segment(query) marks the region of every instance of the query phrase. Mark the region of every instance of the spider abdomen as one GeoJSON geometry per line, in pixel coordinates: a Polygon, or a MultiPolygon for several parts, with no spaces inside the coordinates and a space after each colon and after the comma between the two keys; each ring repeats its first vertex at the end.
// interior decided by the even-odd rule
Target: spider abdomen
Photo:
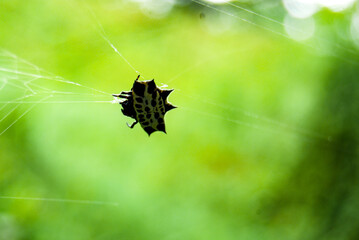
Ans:
{"type": "Polygon", "coordinates": [[[133,86],[134,105],[137,118],[141,126],[146,132],[150,134],[155,131],[161,131],[166,132],[164,122],[164,102],[160,95],[159,88],[158,90],[153,80],[149,81],[136,81],[133,86]]]}
{"type": "Polygon", "coordinates": [[[156,131],[161,131],[166,133],[165,126],[164,117],[166,112],[176,107],[172,105],[166,100],[168,96],[174,89],[168,90],[164,90],[157,87],[154,80],[138,81],[139,77],[136,79],[130,92],[123,92],[120,94],[114,94],[113,96],[127,99],[120,103],[123,107],[122,112],[127,116],[134,118],[136,121],[130,127],[132,128],[138,121],[142,128],[150,135],[156,131]]]}

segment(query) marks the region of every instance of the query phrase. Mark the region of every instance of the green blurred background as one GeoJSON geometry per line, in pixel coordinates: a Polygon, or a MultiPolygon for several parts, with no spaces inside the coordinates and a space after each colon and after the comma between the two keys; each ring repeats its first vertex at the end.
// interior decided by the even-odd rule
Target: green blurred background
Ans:
{"type": "Polygon", "coordinates": [[[354,1],[341,1],[339,8],[325,6],[317,0],[316,10],[307,16],[291,16],[313,6],[302,6],[294,1],[236,1],[220,4],[198,1],[125,1],[1,0],[0,5],[0,99],[0,194],[0,239],[259,239],[359,239],[358,136],[359,63],[357,46],[359,37],[359,9],[354,1]],[[178,108],[166,114],[167,135],[156,131],[150,138],[139,126],[129,129],[124,123],[130,120],[122,115],[119,104],[111,104],[111,94],[130,89],[137,74],[110,46],[102,36],[100,22],[108,39],[146,80],[154,78],[158,85],[166,84],[175,90],[168,99],[178,108]],[[96,202],[71,202],[66,200],[80,200],[96,202]],[[261,17],[258,13],[268,17],[277,22],[261,17]],[[70,84],[63,81],[72,81],[81,85],[70,84]],[[48,199],[62,199],[67,201],[52,201],[48,199]]]}

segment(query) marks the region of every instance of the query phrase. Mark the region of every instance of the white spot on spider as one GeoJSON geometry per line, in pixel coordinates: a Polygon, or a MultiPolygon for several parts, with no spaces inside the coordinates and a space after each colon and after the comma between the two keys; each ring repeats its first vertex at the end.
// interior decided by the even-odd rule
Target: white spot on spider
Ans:
{"type": "Polygon", "coordinates": [[[119,97],[114,97],[114,100],[111,101],[112,104],[119,104],[125,101],[125,99],[117,98],[119,97]]]}

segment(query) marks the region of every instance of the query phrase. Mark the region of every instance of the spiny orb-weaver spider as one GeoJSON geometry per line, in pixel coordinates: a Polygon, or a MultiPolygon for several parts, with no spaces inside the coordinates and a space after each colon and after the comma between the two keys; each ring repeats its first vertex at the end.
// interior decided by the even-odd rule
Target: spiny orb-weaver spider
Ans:
{"type": "Polygon", "coordinates": [[[140,74],[136,79],[131,90],[132,91],[123,91],[119,94],[113,94],[112,96],[119,98],[124,98],[125,100],[119,102],[123,108],[121,110],[124,115],[132,118],[135,120],[130,126],[127,122],[128,127],[132,128],[139,122],[142,128],[146,131],[149,136],[156,131],[161,131],[166,133],[165,127],[164,116],[166,112],[177,107],[167,101],[167,96],[175,89],[162,89],[158,88],[153,79],[151,80],[139,81],[140,74]]]}

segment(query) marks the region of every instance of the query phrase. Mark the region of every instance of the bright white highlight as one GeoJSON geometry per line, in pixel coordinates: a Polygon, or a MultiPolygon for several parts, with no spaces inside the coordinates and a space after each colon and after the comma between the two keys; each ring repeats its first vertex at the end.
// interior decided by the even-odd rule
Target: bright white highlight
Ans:
{"type": "Polygon", "coordinates": [[[139,3],[141,11],[147,16],[151,18],[162,18],[166,16],[172,9],[176,2],[175,0],[160,0],[162,1],[156,0],[132,0],[139,3]]]}
{"type": "Polygon", "coordinates": [[[230,2],[232,0],[205,0],[208,2],[218,4],[230,2]]]}
{"type": "MultiPolygon", "coordinates": [[[[316,0],[317,3],[323,7],[327,7],[333,11],[336,12],[342,11],[350,7],[354,4],[355,0],[316,0]]],[[[308,1],[310,0],[305,0],[308,1]]]]}
{"type": "Polygon", "coordinates": [[[290,15],[296,18],[306,18],[310,17],[314,14],[320,9],[319,5],[316,4],[315,0],[311,1],[299,0],[283,0],[283,3],[286,9],[290,15]]]}
{"type": "Polygon", "coordinates": [[[354,13],[351,24],[351,28],[350,30],[352,38],[357,47],[359,47],[359,13],[356,13],[355,15],[354,13]]]}
{"type": "Polygon", "coordinates": [[[350,7],[354,4],[355,0],[282,0],[284,6],[292,17],[299,18],[306,18],[310,17],[320,10],[322,8],[328,8],[332,11],[337,12],[342,11],[350,7]]]}
{"type": "Polygon", "coordinates": [[[308,39],[312,37],[314,35],[315,31],[315,22],[313,18],[299,19],[294,18],[289,15],[287,15],[284,21],[285,25],[285,29],[289,36],[294,39],[299,41],[303,41],[308,39]]]}

